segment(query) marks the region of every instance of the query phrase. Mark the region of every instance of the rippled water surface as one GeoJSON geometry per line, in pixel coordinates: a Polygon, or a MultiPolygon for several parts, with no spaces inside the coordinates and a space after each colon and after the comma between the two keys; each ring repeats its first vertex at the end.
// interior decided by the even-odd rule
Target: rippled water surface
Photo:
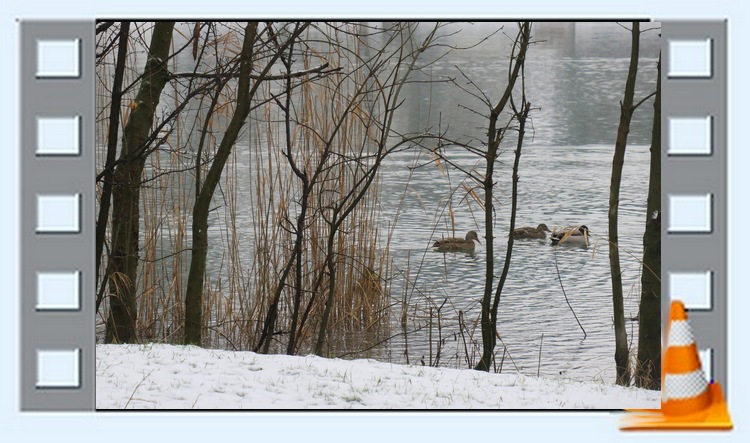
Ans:
{"type": "MultiPolygon", "coordinates": [[[[576,24],[542,23],[534,29],[538,43],[530,48],[527,70],[528,99],[536,108],[519,167],[517,226],[535,226],[542,222],[551,227],[585,224],[590,228],[593,242],[589,248],[571,247],[552,248],[548,241],[532,240],[516,241],[499,311],[498,361],[502,359],[503,344],[508,348],[503,367],[529,374],[563,375],[580,379],[614,380],[614,336],[607,231],[607,217],[613,150],[630,51],[629,33],[615,24],[576,24]]],[[[396,269],[409,275],[396,285],[398,296],[422,309],[411,308],[407,329],[420,331],[392,341],[388,355],[399,361],[407,348],[412,362],[437,358],[438,325],[426,319],[431,306],[433,317],[441,305],[442,364],[464,366],[465,349],[458,322],[460,311],[470,331],[479,317],[485,270],[484,246],[479,246],[474,255],[432,252],[430,244],[441,236],[462,236],[471,228],[483,235],[485,227],[480,207],[465,190],[473,186],[458,169],[439,169],[428,153],[403,152],[392,156],[384,166],[381,195],[384,226],[394,228],[394,240],[390,246],[396,269]],[[452,205],[454,223],[450,222],[448,202],[452,205]]],[[[652,105],[649,101],[636,113],[631,130],[620,193],[619,228],[626,318],[636,317],[640,292],[640,265],[647,193],[652,105]]],[[[438,92],[414,85],[405,103],[413,108],[400,129],[441,128],[470,139],[482,140],[487,122],[464,108],[483,110],[482,105],[450,89],[438,92]]],[[[507,55],[507,38],[499,34],[491,46],[464,52],[435,64],[428,74],[438,77],[457,77],[457,66],[496,101],[507,74],[507,58],[495,54],[507,55]]],[[[510,212],[511,168],[515,141],[507,142],[496,177],[495,252],[495,276],[499,276],[504,263],[510,212]]],[[[655,31],[643,35],[636,101],[654,89],[659,42],[655,31]]],[[[485,169],[482,161],[455,147],[447,155],[464,169],[485,169]]],[[[457,44],[467,44],[492,26],[482,24],[464,29],[456,36],[457,44]]],[[[628,333],[634,350],[637,346],[637,321],[628,321],[628,333]]],[[[477,326],[473,337],[481,337],[477,326]]]]}
{"type": "MultiPolygon", "coordinates": [[[[542,337],[541,374],[564,374],[576,378],[590,379],[600,377],[611,379],[614,375],[613,363],[614,348],[611,289],[607,239],[607,216],[612,148],[604,145],[572,146],[548,146],[536,144],[525,147],[520,166],[517,226],[534,226],[543,222],[550,226],[586,224],[592,232],[591,247],[565,246],[553,248],[547,240],[515,240],[511,262],[499,309],[499,332],[516,366],[525,374],[536,374],[542,337]],[[586,339],[563,295],[560,279],[571,306],[587,335],[586,339]],[[555,270],[555,256],[560,274],[555,270]]],[[[420,168],[412,175],[390,249],[398,269],[409,267],[411,280],[406,290],[408,300],[421,306],[427,312],[443,304],[442,334],[448,337],[442,359],[462,360],[465,353],[462,339],[453,335],[458,329],[458,312],[463,310],[465,321],[470,323],[478,318],[484,285],[485,265],[484,246],[478,246],[474,254],[433,252],[429,246],[443,234],[450,235],[440,215],[451,189],[435,168],[420,168]]],[[[619,225],[626,317],[635,317],[638,309],[640,268],[637,260],[642,253],[649,152],[646,146],[633,146],[629,148],[623,176],[619,225]]],[[[508,194],[501,192],[495,227],[495,275],[499,276],[505,259],[510,207],[508,194]]],[[[394,211],[407,174],[401,164],[414,161],[408,154],[393,157],[388,166],[391,176],[383,193],[395,198],[383,197],[385,213],[394,211]]],[[[465,192],[459,191],[453,196],[455,218],[461,237],[469,229],[484,230],[483,220],[474,204],[474,214],[460,201],[465,192]]],[[[429,359],[429,331],[408,337],[411,357],[419,350],[429,359]]],[[[628,322],[631,336],[637,337],[637,322],[628,322]]],[[[510,186],[509,180],[501,178],[498,185],[501,190],[510,186]]],[[[426,325],[426,319],[410,324],[411,329],[426,325]]],[[[437,326],[433,323],[433,339],[437,338],[437,326]]],[[[510,174],[505,167],[498,173],[502,176],[510,174]]]]}
{"type": "MultiPolygon", "coordinates": [[[[614,380],[614,337],[607,237],[607,216],[612,157],[630,52],[630,33],[614,23],[540,23],[532,30],[537,43],[530,48],[526,70],[527,96],[534,109],[519,168],[517,226],[561,226],[585,224],[591,229],[592,246],[552,248],[548,242],[535,240],[516,241],[499,311],[498,365],[507,346],[502,369],[531,374],[539,373],[582,379],[614,380]],[[571,309],[587,333],[586,339],[571,309]],[[570,304],[565,303],[561,282],[570,304]],[[555,269],[556,256],[561,279],[555,269]]],[[[466,190],[474,187],[460,170],[435,163],[429,152],[413,149],[394,154],[383,163],[379,201],[380,227],[393,231],[390,249],[394,267],[392,332],[397,337],[370,351],[369,356],[404,363],[407,349],[410,363],[436,358],[438,337],[444,339],[440,364],[466,368],[464,342],[459,331],[459,314],[476,340],[481,339],[477,322],[485,272],[484,219],[479,205],[466,190]],[[482,244],[473,255],[437,253],[429,247],[439,237],[454,235],[462,236],[470,229],[479,231],[482,244]],[[405,339],[401,332],[401,301],[408,304],[406,328],[413,332],[405,339]],[[434,319],[426,319],[432,306],[434,319]],[[439,328],[436,310],[441,307],[439,328]]],[[[396,130],[402,132],[445,132],[453,138],[481,146],[486,134],[488,108],[461,90],[479,87],[493,103],[499,99],[506,80],[510,41],[507,35],[515,35],[515,24],[506,24],[503,31],[470,50],[452,52],[419,73],[414,79],[455,80],[461,89],[448,82],[431,84],[416,82],[405,88],[396,130]]],[[[621,187],[619,228],[626,317],[635,317],[638,308],[640,272],[648,179],[652,104],[650,100],[637,110],[631,129],[621,187]]],[[[499,276],[504,262],[510,212],[511,168],[515,141],[510,138],[502,145],[503,153],[496,171],[495,212],[495,274],[499,276]]],[[[654,90],[659,45],[658,30],[643,33],[636,101],[654,90]]],[[[483,23],[471,25],[452,25],[458,32],[443,40],[444,44],[468,48],[498,28],[497,24],[483,23]]],[[[447,155],[465,170],[484,169],[483,162],[459,148],[448,148],[447,155]]],[[[213,248],[209,254],[208,273],[216,275],[221,273],[222,253],[213,248]]],[[[238,205],[237,225],[241,227],[254,223],[248,208],[238,205]]],[[[237,170],[244,170],[249,160],[246,145],[236,153],[237,170]]],[[[628,334],[636,348],[637,322],[628,322],[628,334]]],[[[216,227],[211,244],[220,244],[222,230],[216,227]]],[[[252,201],[246,188],[238,190],[238,198],[252,201]]],[[[429,25],[422,23],[415,39],[423,38],[429,25]]]]}

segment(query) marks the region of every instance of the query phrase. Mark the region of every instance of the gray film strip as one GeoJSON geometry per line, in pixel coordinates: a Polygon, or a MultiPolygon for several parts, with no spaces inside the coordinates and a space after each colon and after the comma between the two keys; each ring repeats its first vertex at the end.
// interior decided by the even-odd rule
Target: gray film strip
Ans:
{"type": "Polygon", "coordinates": [[[92,173],[94,169],[94,21],[27,21],[20,23],[21,51],[20,91],[21,115],[20,141],[21,159],[21,363],[20,397],[22,410],[93,410],[95,406],[94,305],[94,184],[92,173]]]}
{"type": "MultiPolygon", "coordinates": [[[[21,256],[21,409],[26,410],[91,410],[95,409],[93,244],[94,238],[94,100],[94,21],[64,22],[24,21],[21,25],[21,256]],[[75,41],[79,46],[79,76],[38,75],[40,41],[75,41]],[[44,154],[39,153],[39,117],[53,118],[73,118],[78,127],[80,153],[74,155],[60,154],[54,145],[44,154]],[[78,229],[63,233],[54,225],[51,232],[40,232],[40,196],[72,196],[78,199],[78,229]],[[60,281],[78,291],[78,309],[60,307],[56,298],[46,305],[40,302],[40,287],[60,287],[60,281]],[[72,383],[44,371],[40,364],[53,362],[60,357],[73,359],[73,365],[66,370],[78,373],[72,383]],[[43,281],[40,275],[75,276],[67,279],[43,281]]],[[[710,307],[689,312],[699,347],[712,349],[712,377],[727,386],[727,310],[726,149],[727,89],[726,22],[687,22],[663,21],[662,182],[663,232],[663,294],[670,294],[670,272],[708,272],[710,276],[710,307]],[[670,141],[670,118],[710,116],[711,151],[709,155],[673,155],[668,152],[670,141]],[[708,232],[670,232],[670,195],[710,194],[711,228],[708,232]],[[707,77],[670,77],[670,40],[706,40],[710,40],[712,73],[707,77]]],[[[668,323],[669,297],[663,298],[664,325],[668,323]]],[[[52,45],[44,49],[54,55],[59,48],[52,45]]]]}
{"type": "MultiPolygon", "coordinates": [[[[662,293],[663,324],[668,324],[670,297],[681,299],[688,293],[704,294],[705,301],[699,302],[685,300],[698,347],[702,350],[710,349],[710,377],[724,385],[724,393],[728,392],[727,367],[727,77],[727,21],[662,21],[662,46],[663,50],[662,79],[663,90],[662,111],[662,206],[666,222],[662,224],[662,293]],[[708,203],[707,212],[692,224],[707,226],[697,229],[678,225],[673,219],[679,209],[680,197],[698,196],[708,203]],[[679,63],[680,54],[694,61],[706,58],[708,71],[679,63]],[[687,279],[678,287],[674,274],[685,273],[706,277],[687,279]],[[677,144],[686,149],[679,154],[677,144]],[[699,140],[705,135],[705,142],[699,140]]],[[[695,197],[688,207],[692,204],[702,200],[695,197]]]]}

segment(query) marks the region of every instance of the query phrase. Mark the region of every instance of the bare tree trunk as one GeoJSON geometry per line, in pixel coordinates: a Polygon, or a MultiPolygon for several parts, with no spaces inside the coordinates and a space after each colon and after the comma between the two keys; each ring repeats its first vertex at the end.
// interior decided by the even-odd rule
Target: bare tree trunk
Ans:
{"type": "Polygon", "coordinates": [[[530,109],[530,103],[525,102],[525,93],[522,105],[520,110],[516,110],[515,117],[519,123],[517,146],[514,155],[514,163],[512,173],[512,200],[510,222],[507,247],[505,260],[499,282],[495,293],[491,315],[492,324],[497,335],[497,315],[500,299],[509,270],[512,254],[514,238],[515,221],[517,209],[518,171],[525,133],[525,127],[530,109]]]}
{"type": "MultiPolygon", "coordinates": [[[[252,67],[253,45],[257,35],[258,22],[251,22],[246,26],[240,58],[240,71],[237,96],[237,107],[218,149],[202,187],[196,195],[196,200],[193,211],[193,222],[192,226],[193,242],[190,270],[188,276],[185,301],[185,332],[184,343],[200,345],[202,341],[203,321],[203,286],[205,278],[206,262],[208,246],[208,211],[214,192],[233,147],[249,113],[251,100],[260,85],[283,52],[306,28],[306,24],[296,26],[294,31],[287,41],[271,56],[263,70],[257,77],[252,87],[250,85],[250,76],[252,67]]],[[[273,323],[267,319],[264,329],[264,337],[268,332],[268,325],[273,323]]]]}
{"type": "Polygon", "coordinates": [[[299,36],[306,26],[298,24],[293,34],[288,39],[283,47],[278,47],[276,57],[280,58],[286,69],[286,94],[285,105],[276,100],[285,115],[285,127],[286,149],[284,154],[294,174],[302,183],[302,194],[300,198],[300,213],[297,218],[295,228],[295,239],[290,259],[285,265],[276,288],[272,302],[267,313],[258,343],[254,349],[257,352],[268,353],[278,316],[278,308],[284,288],[290,271],[295,265],[295,292],[292,323],[289,342],[287,348],[287,354],[292,354],[296,344],[296,327],[302,295],[302,247],[310,193],[315,178],[310,178],[306,170],[300,169],[294,159],[292,148],[293,138],[291,129],[292,107],[291,101],[292,89],[292,63],[294,40],[299,36]],[[285,59],[283,52],[289,48],[289,57],[285,59]]]}
{"type": "MultiPolygon", "coordinates": [[[[295,265],[295,282],[291,325],[287,351],[287,355],[293,355],[295,351],[297,326],[302,298],[303,263],[302,252],[302,245],[304,238],[309,201],[312,185],[306,169],[299,169],[294,159],[291,147],[293,143],[291,128],[291,120],[292,106],[291,101],[292,93],[291,72],[292,68],[294,41],[289,46],[289,57],[282,57],[282,61],[286,68],[287,73],[286,88],[286,100],[284,108],[285,118],[285,127],[287,147],[286,156],[294,174],[301,182],[300,212],[297,219],[295,230],[295,241],[293,251],[295,265]]],[[[321,158],[320,166],[325,162],[325,158],[321,158]]],[[[314,173],[313,182],[317,175],[314,173]]],[[[326,148],[326,153],[330,151],[326,148]]]]}
{"type": "Polygon", "coordinates": [[[293,254],[289,260],[285,265],[274,293],[274,296],[265,317],[264,323],[258,343],[253,350],[256,352],[268,353],[270,345],[270,340],[274,332],[276,321],[278,317],[278,307],[284,287],[296,255],[297,254],[293,254]]]}
{"type": "Polygon", "coordinates": [[[647,202],[646,227],[644,237],[643,268],[641,278],[641,299],[639,307],[639,330],[637,363],[635,373],[635,386],[657,390],[661,388],[661,215],[661,60],[661,56],[657,65],[657,80],[652,129],[649,188],[647,202]]]}
{"type": "MultiPolygon", "coordinates": [[[[338,255],[334,250],[335,239],[339,232],[341,225],[353,211],[368,191],[378,173],[380,165],[390,151],[387,146],[396,111],[398,107],[399,98],[402,88],[417,65],[418,54],[424,53],[423,49],[414,55],[403,76],[393,75],[390,87],[386,88],[390,92],[383,95],[385,111],[382,122],[377,123],[381,129],[374,163],[357,183],[341,200],[339,204],[332,208],[333,214],[329,226],[325,264],[329,277],[329,284],[314,351],[316,355],[322,356],[324,347],[327,337],[328,325],[333,306],[336,290],[336,264],[338,255]]],[[[419,46],[425,49],[431,45],[438,28],[437,24],[419,46]]],[[[409,25],[400,32],[407,31],[408,35],[413,31],[409,25]]],[[[398,59],[398,65],[404,60],[404,57],[398,59]]],[[[374,76],[375,72],[371,71],[369,75],[374,76]]]]}
{"type": "Polygon", "coordinates": [[[494,303],[492,297],[494,291],[501,292],[501,287],[494,288],[494,262],[493,205],[494,165],[497,160],[499,147],[506,128],[498,128],[498,120],[510,99],[521,69],[525,62],[525,57],[529,42],[531,25],[528,21],[520,25],[520,27],[516,42],[518,52],[509,74],[509,80],[503,95],[497,104],[490,113],[487,149],[485,158],[486,164],[485,177],[482,183],[485,195],[485,243],[486,265],[484,294],[481,303],[481,324],[483,351],[482,356],[475,367],[476,370],[489,371],[496,342],[497,328],[497,299],[494,303]]]}
{"type": "Polygon", "coordinates": [[[112,247],[111,257],[112,269],[110,308],[105,340],[109,343],[130,343],[136,341],[137,303],[137,289],[136,285],[140,218],[139,203],[141,178],[146,158],[144,144],[149,134],[160,95],[168,79],[167,61],[175,22],[157,22],[154,26],[148,58],[133,110],[124,129],[120,161],[113,174],[112,247]]]}
{"type": "Polygon", "coordinates": [[[303,272],[302,245],[304,238],[306,217],[309,204],[310,186],[306,173],[303,173],[302,179],[302,193],[300,206],[300,211],[295,229],[296,235],[293,251],[295,266],[295,281],[294,294],[291,325],[290,330],[290,336],[287,348],[287,355],[293,355],[296,343],[296,333],[302,297],[302,282],[303,272]]]}
{"type": "Polygon", "coordinates": [[[315,355],[323,356],[323,349],[326,339],[327,329],[335,295],[336,275],[335,260],[338,258],[334,252],[334,243],[338,230],[337,225],[340,223],[336,213],[332,222],[327,241],[326,266],[329,276],[329,284],[323,314],[320,323],[317,340],[314,350],[315,355]]]}
{"type": "Polygon", "coordinates": [[[200,191],[197,195],[193,211],[192,233],[193,242],[190,269],[187,283],[185,303],[185,331],[184,344],[190,344],[201,345],[203,325],[203,286],[205,275],[207,251],[208,247],[208,222],[209,206],[227,160],[249,113],[251,96],[250,85],[250,73],[252,68],[253,46],[256,37],[258,22],[250,22],[246,27],[240,58],[240,73],[237,94],[237,105],[233,116],[225,133],[200,191]]]}
{"type": "Polygon", "coordinates": [[[624,315],[622,281],[619,253],[618,220],[619,197],[623,165],[632,115],[634,111],[633,103],[638,65],[639,45],[639,22],[632,22],[631,56],[624,96],[621,105],[621,111],[613,160],[608,217],[610,265],[611,270],[613,303],[616,346],[615,356],[616,370],[616,384],[626,386],[630,385],[630,368],[627,338],[624,315]]]}
{"type": "MultiPolygon", "coordinates": [[[[112,87],[112,99],[109,118],[107,156],[105,162],[105,170],[115,163],[120,122],[120,111],[122,95],[122,84],[127,53],[129,36],[130,21],[123,21],[121,23],[114,77],[112,87]]],[[[95,270],[96,282],[99,282],[100,268],[103,248],[111,203],[112,191],[113,171],[109,170],[102,179],[102,192],[96,226],[95,241],[95,270]]],[[[102,300],[103,290],[109,277],[105,271],[105,276],[102,280],[102,286],[97,295],[95,312],[98,312],[102,300]]]]}
{"type": "Polygon", "coordinates": [[[494,284],[494,246],[493,209],[494,167],[497,156],[498,147],[502,137],[496,128],[499,112],[496,116],[493,112],[490,118],[490,134],[491,141],[488,146],[486,161],[484,188],[485,198],[484,206],[485,224],[485,249],[486,261],[484,294],[481,303],[481,327],[483,350],[482,356],[475,368],[476,370],[489,371],[496,342],[496,324],[492,323],[491,307],[494,284]]]}
{"type": "MultiPolygon", "coordinates": [[[[323,356],[323,348],[326,341],[327,329],[335,295],[336,287],[336,266],[337,254],[334,250],[335,239],[338,234],[341,225],[356,207],[368,191],[378,173],[380,165],[388,153],[385,145],[387,141],[396,108],[390,108],[386,115],[386,122],[383,126],[380,143],[374,164],[369,168],[363,180],[359,182],[362,186],[356,186],[345,196],[340,205],[334,208],[327,241],[326,260],[326,268],[329,274],[329,285],[320,324],[314,354],[323,356]]],[[[407,74],[396,90],[397,91],[388,103],[397,102],[399,90],[408,78],[407,74]]],[[[413,63],[409,70],[413,69],[413,63]]],[[[387,102],[386,107],[390,107],[387,102]]]]}

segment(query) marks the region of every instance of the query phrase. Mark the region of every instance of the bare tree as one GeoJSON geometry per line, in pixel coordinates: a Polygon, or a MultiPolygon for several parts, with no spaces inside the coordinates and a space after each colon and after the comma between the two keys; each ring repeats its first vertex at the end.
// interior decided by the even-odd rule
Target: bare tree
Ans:
{"type": "Polygon", "coordinates": [[[499,149],[504,136],[512,121],[504,126],[498,124],[499,119],[512,97],[515,85],[522,73],[531,36],[531,22],[520,23],[511,56],[508,83],[502,97],[490,111],[487,147],[485,154],[485,173],[482,185],[485,195],[484,207],[485,221],[486,255],[485,287],[481,305],[481,324],[483,353],[475,369],[485,371],[490,369],[497,337],[497,315],[500,298],[508,272],[512,252],[514,223],[515,223],[516,189],[518,178],[517,171],[522,147],[526,121],[530,106],[526,101],[524,91],[520,109],[514,109],[513,118],[518,121],[518,142],[515,153],[513,176],[513,204],[507,250],[503,270],[497,288],[494,284],[494,237],[493,230],[494,203],[493,199],[494,179],[494,168],[499,156],[499,149]]]}
{"type": "Polygon", "coordinates": [[[638,63],[640,40],[640,22],[633,22],[631,30],[631,50],[630,61],[623,99],[620,105],[620,117],[613,159],[608,217],[610,268],[611,272],[615,335],[616,345],[615,355],[616,373],[616,381],[618,385],[628,386],[631,382],[631,370],[623,303],[622,277],[620,264],[618,226],[619,197],[623,166],[632,116],[636,109],[656,93],[650,94],[634,104],[635,87],[638,68],[638,63]]]}
{"type": "Polygon", "coordinates": [[[295,237],[289,260],[283,269],[271,304],[267,313],[263,328],[256,350],[262,350],[268,352],[271,342],[270,338],[276,323],[281,295],[290,272],[294,267],[293,303],[291,324],[287,351],[289,355],[293,354],[296,343],[297,324],[299,320],[300,308],[303,296],[303,243],[308,222],[307,215],[310,204],[310,195],[322,168],[330,154],[330,150],[327,146],[320,155],[320,159],[316,168],[312,171],[308,170],[309,158],[303,158],[299,165],[297,159],[303,156],[293,152],[294,140],[292,135],[293,115],[292,103],[293,89],[292,83],[293,77],[292,67],[294,60],[294,41],[291,41],[286,49],[279,48],[281,61],[286,71],[284,102],[275,97],[277,104],[284,114],[284,124],[285,148],[283,154],[295,177],[300,182],[301,190],[301,195],[299,199],[299,213],[294,223],[290,223],[292,231],[295,237]]]}
{"type": "Polygon", "coordinates": [[[653,116],[650,155],[650,173],[644,238],[643,267],[641,277],[641,298],[639,308],[639,329],[637,363],[635,370],[635,386],[657,390],[661,388],[661,56],[657,64],[657,82],[653,116]]]}
{"type": "MultiPolygon", "coordinates": [[[[285,144],[283,155],[299,188],[299,195],[294,202],[298,212],[293,221],[287,216],[284,224],[294,237],[290,252],[283,266],[271,300],[266,311],[260,336],[254,350],[269,353],[272,337],[278,334],[277,322],[285,288],[290,291],[287,354],[294,354],[298,348],[301,338],[312,334],[305,331],[310,313],[317,309],[320,316],[314,348],[316,353],[322,354],[336,295],[340,290],[337,264],[355,257],[346,257],[338,241],[342,225],[358,207],[368,193],[385,155],[421,137],[402,135],[394,142],[391,128],[401,89],[415,68],[419,55],[429,48],[437,30],[442,25],[436,25],[419,45],[412,41],[416,26],[395,22],[388,30],[389,39],[371,53],[364,50],[365,56],[342,46],[340,42],[332,38],[330,45],[354,58],[351,71],[339,72],[320,85],[333,105],[312,104],[315,113],[325,115],[325,124],[318,126],[307,124],[304,115],[298,115],[291,99],[292,85],[292,49],[281,59],[286,69],[285,101],[275,99],[284,116],[285,144]],[[326,228],[322,264],[307,270],[303,250],[317,249],[309,231],[322,223],[326,228]],[[361,131],[365,136],[358,141],[350,138],[350,131],[361,131]],[[303,281],[313,280],[312,287],[305,289],[303,281]],[[298,130],[307,135],[292,137],[298,130]],[[325,298],[317,297],[322,290],[325,298]]],[[[335,34],[343,29],[330,24],[335,34]]]]}
{"type": "Polygon", "coordinates": [[[502,95],[494,105],[484,92],[471,80],[467,79],[475,89],[467,92],[476,97],[480,97],[489,110],[489,125],[485,150],[456,142],[450,143],[460,146],[483,160],[485,167],[484,174],[465,170],[438,150],[434,151],[441,160],[460,170],[484,192],[485,252],[486,258],[485,283],[481,305],[482,356],[475,366],[476,370],[488,371],[491,366],[497,337],[497,315],[501,294],[508,275],[513,246],[513,231],[515,222],[518,169],[530,106],[526,99],[523,76],[527,52],[531,39],[532,24],[528,22],[519,22],[510,55],[507,83],[502,95]],[[494,242],[494,209],[495,168],[500,156],[500,147],[508,131],[517,131],[518,135],[514,156],[512,183],[512,205],[508,243],[503,270],[497,285],[495,285],[494,242]],[[520,106],[515,104],[513,98],[518,79],[521,79],[521,95],[520,106]],[[506,116],[510,105],[510,115],[506,121],[501,121],[502,117],[506,116]]]}
{"type": "MultiPolygon", "coordinates": [[[[122,21],[120,27],[118,41],[118,51],[115,63],[115,72],[112,86],[107,145],[107,157],[105,163],[105,169],[110,168],[115,161],[117,152],[117,141],[119,133],[120,119],[120,111],[122,99],[122,86],[129,40],[130,21],[122,21]]],[[[113,174],[113,170],[109,169],[103,178],[103,184],[99,212],[96,225],[95,242],[95,271],[96,281],[99,281],[100,268],[111,203],[113,174]]],[[[99,291],[96,301],[96,313],[101,305],[103,291],[99,291]]]]}
{"type": "MultiPolygon", "coordinates": [[[[375,95],[381,100],[382,111],[376,121],[374,109],[378,106],[377,101],[373,101],[368,114],[371,118],[367,122],[367,126],[376,127],[375,151],[374,155],[368,156],[365,149],[360,150],[360,155],[355,164],[359,166],[356,170],[361,171],[354,185],[330,207],[328,215],[324,217],[329,229],[326,250],[326,268],[330,278],[323,312],[320,323],[314,351],[316,355],[323,355],[323,350],[326,340],[336,287],[336,266],[338,253],[335,249],[335,240],[339,233],[342,224],[365,196],[377,175],[382,162],[388,154],[406,144],[425,137],[419,135],[413,138],[402,136],[400,141],[389,146],[392,125],[399,105],[400,92],[416,68],[419,56],[432,45],[440,25],[436,24],[420,44],[415,45],[413,41],[414,26],[405,23],[392,35],[401,37],[398,51],[392,51],[397,57],[395,67],[389,71],[385,71],[386,82],[376,82],[383,92],[375,95]],[[367,157],[371,157],[371,163],[365,167],[367,157]]],[[[378,68],[386,66],[385,60],[380,60],[385,54],[378,54],[378,57],[371,61],[373,67],[367,77],[368,80],[378,72],[378,68]]]]}
{"type": "Polygon", "coordinates": [[[123,131],[121,155],[113,174],[112,245],[111,257],[110,310],[106,333],[106,342],[130,343],[136,340],[137,306],[136,301],[137,293],[136,280],[137,275],[140,211],[139,206],[141,179],[146,157],[144,146],[147,144],[161,92],[169,78],[167,63],[173,29],[176,22],[164,21],[155,24],[142,81],[127,123],[123,131]]]}
{"type": "Polygon", "coordinates": [[[250,102],[262,81],[283,52],[306,28],[307,24],[297,24],[288,40],[271,55],[263,69],[251,87],[250,75],[252,70],[254,51],[253,47],[256,41],[258,22],[251,22],[246,26],[240,58],[240,72],[238,89],[237,106],[201,188],[197,194],[193,212],[193,243],[191,261],[185,298],[185,343],[200,345],[202,340],[203,322],[203,285],[205,277],[208,246],[208,222],[209,206],[227,160],[250,111],[250,102]]]}

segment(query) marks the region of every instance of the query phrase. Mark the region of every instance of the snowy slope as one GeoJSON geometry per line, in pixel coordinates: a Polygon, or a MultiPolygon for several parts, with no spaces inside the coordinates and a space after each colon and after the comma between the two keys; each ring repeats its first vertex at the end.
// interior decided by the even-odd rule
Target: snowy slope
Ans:
{"type": "Polygon", "coordinates": [[[475,371],[389,364],[370,360],[348,360],[272,355],[205,349],[196,346],[148,345],[96,345],[96,409],[347,409],[355,408],[376,409],[585,409],[659,408],[660,392],[589,382],[581,382],[560,378],[538,378],[512,374],[488,374],[475,371]]]}

